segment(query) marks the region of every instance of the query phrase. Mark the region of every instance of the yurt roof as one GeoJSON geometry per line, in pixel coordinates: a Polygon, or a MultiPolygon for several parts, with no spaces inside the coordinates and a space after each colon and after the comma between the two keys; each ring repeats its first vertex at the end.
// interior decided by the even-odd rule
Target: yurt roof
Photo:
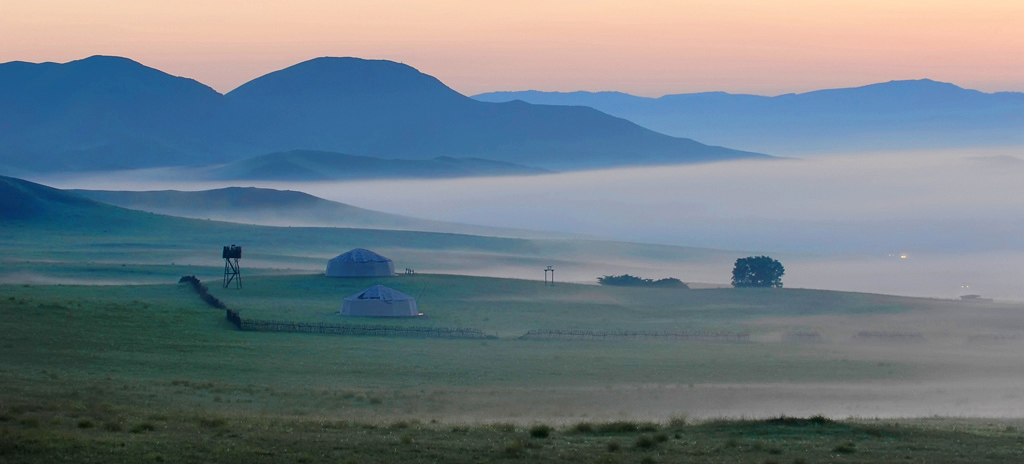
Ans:
{"type": "Polygon", "coordinates": [[[348,297],[345,300],[365,300],[369,299],[376,300],[394,301],[403,300],[409,300],[413,299],[411,296],[383,285],[375,285],[348,297]]]}
{"type": "Polygon", "coordinates": [[[330,261],[351,262],[363,263],[368,262],[390,262],[391,260],[381,255],[369,250],[361,248],[356,248],[340,255],[330,261]]]}

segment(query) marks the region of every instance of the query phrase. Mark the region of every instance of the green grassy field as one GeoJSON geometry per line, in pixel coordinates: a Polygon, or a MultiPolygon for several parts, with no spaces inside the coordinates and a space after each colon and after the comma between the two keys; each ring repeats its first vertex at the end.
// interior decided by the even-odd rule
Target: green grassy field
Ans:
{"type": "Polygon", "coordinates": [[[338,313],[343,298],[377,281],[330,279],[316,272],[328,256],[355,246],[371,246],[422,268],[467,270],[500,266],[574,265],[598,274],[596,263],[627,267],[632,263],[685,262],[720,259],[721,252],[609,242],[523,240],[354,229],[276,228],[177,219],[93,206],[85,210],[50,205],[55,212],[43,219],[7,220],[0,229],[0,283],[0,302],[0,462],[883,462],[1016,462],[1024,451],[1020,386],[1024,380],[1022,305],[952,301],[798,289],[648,289],[562,284],[550,288],[537,281],[420,273],[380,281],[416,297],[425,317],[408,320],[344,319],[338,313]],[[177,278],[197,274],[222,301],[248,318],[477,328],[499,335],[491,340],[366,337],[239,331],[177,278]],[[529,329],[638,330],[668,332],[720,329],[751,334],[741,343],[656,340],[520,340],[529,329]],[[245,236],[244,290],[221,289],[217,250],[245,236]],[[909,334],[906,338],[863,337],[861,332],[909,334]],[[768,421],[782,415],[831,419],[768,421]],[[791,338],[793,333],[816,334],[812,340],[791,338]]]}
{"type": "MultiPolygon", "coordinates": [[[[870,382],[916,384],[958,367],[956,361],[896,356],[844,341],[840,327],[816,326],[836,338],[812,345],[763,340],[741,343],[641,341],[615,342],[503,339],[482,341],[240,332],[184,285],[114,286],[0,286],[0,323],[7,334],[0,346],[0,456],[7,462],[165,461],[330,462],[803,462],[844,461],[1009,462],[1020,458],[1024,445],[1020,420],[886,420],[820,421],[708,420],[692,401],[749,404],[744,387],[767,394],[766,385],[806,386],[870,382]],[[553,427],[547,438],[533,437],[541,423],[553,427]],[[686,425],[678,418],[698,419],[686,425]]],[[[539,326],[560,327],[578,324],[579,312],[591,311],[597,328],[615,328],[629,321],[651,327],[729,326],[766,333],[779,327],[761,324],[770,313],[788,320],[846,317],[842,327],[863,319],[941,314],[944,302],[865,295],[806,291],[650,290],[564,285],[551,289],[535,282],[450,276],[422,275],[392,279],[396,287],[429,284],[439,290],[422,293],[424,311],[437,315],[414,323],[477,323],[514,335],[520,314],[539,326]],[[466,302],[479,298],[501,304],[476,306],[466,302]],[[845,303],[857,309],[846,315],[836,308],[845,303]]],[[[330,295],[359,284],[315,275],[250,277],[244,290],[211,289],[232,306],[247,311],[273,311],[274,300],[257,307],[266,294],[293,295],[293,308],[308,308],[306,317],[330,319],[330,295]]],[[[1012,350],[988,348],[994,358],[1012,350]]]]}
{"type": "Polygon", "coordinates": [[[830,314],[863,315],[896,313],[920,306],[924,300],[861,294],[795,289],[777,291],[720,289],[699,290],[614,287],[592,285],[558,284],[552,288],[536,281],[449,275],[417,275],[378,279],[338,279],[316,274],[273,277],[258,276],[247,281],[244,291],[213,289],[230,308],[240,310],[247,318],[318,322],[340,322],[344,320],[377,323],[480,328],[506,338],[518,336],[531,329],[574,329],[604,331],[616,330],[678,332],[701,330],[759,331],[750,321],[759,317],[793,317],[830,314]],[[425,317],[413,319],[345,319],[338,314],[343,298],[379,282],[415,297],[425,317]]]}
{"type": "Polygon", "coordinates": [[[972,334],[995,332],[1004,321],[999,315],[1019,308],[977,307],[969,329],[952,332],[950,324],[928,325],[916,322],[944,318],[959,306],[955,302],[801,290],[688,290],[612,288],[566,284],[551,288],[536,282],[456,276],[423,275],[390,279],[394,287],[421,294],[421,310],[430,317],[393,322],[364,318],[346,319],[337,314],[340,297],[367,283],[315,276],[250,276],[243,290],[212,288],[221,299],[247,317],[363,323],[391,323],[480,328],[500,334],[497,340],[451,340],[338,336],[236,331],[220,312],[204,305],[186,285],[128,286],[0,286],[3,325],[9,329],[2,348],[6,386],[32,385],[44,369],[62,379],[51,387],[74,389],[94,382],[103,391],[140,392],[171,404],[206,408],[239,401],[282,405],[275,410],[302,412],[360,410],[364,405],[353,398],[380,397],[372,412],[375,416],[437,418],[573,420],[586,417],[663,419],[675,413],[703,416],[735,413],[734,408],[695,407],[736,385],[737,406],[755,401],[750,390],[778,384],[785,386],[923,382],[982,372],[1008,372],[1021,362],[1010,355],[1019,346],[1014,342],[973,347],[967,343],[972,334]],[[517,340],[529,328],[616,330],[697,330],[725,328],[752,333],[751,342],[517,340]],[[924,341],[891,346],[856,341],[858,330],[882,327],[884,322],[925,328],[924,341]],[[786,343],[784,334],[795,330],[821,333],[822,343],[786,343]],[[204,389],[182,389],[173,381],[212,386],[204,389]]]}

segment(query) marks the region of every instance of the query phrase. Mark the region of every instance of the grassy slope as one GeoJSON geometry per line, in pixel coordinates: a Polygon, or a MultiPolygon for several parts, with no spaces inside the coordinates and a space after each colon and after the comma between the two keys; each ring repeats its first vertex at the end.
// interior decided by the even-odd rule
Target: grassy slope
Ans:
{"type": "Polygon", "coordinates": [[[300,192],[259,188],[231,187],[204,191],[124,191],[74,190],[70,192],[101,202],[130,209],[181,217],[218,220],[250,224],[337,227],[409,230],[432,232],[527,238],[563,238],[550,233],[434,221],[363,209],[346,204],[323,199],[300,192]]]}
{"type": "Polygon", "coordinates": [[[443,233],[366,229],[256,226],[170,217],[119,208],[91,201],[69,193],[24,181],[0,177],[0,198],[14,205],[31,205],[19,210],[0,208],[0,243],[4,244],[4,259],[14,266],[27,266],[33,272],[48,272],[45,266],[23,262],[108,263],[142,265],[194,264],[198,266],[218,266],[220,246],[234,243],[245,248],[243,265],[246,269],[263,268],[323,269],[326,259],[356,247],[370,248],[394,259],[399,271],[405,267],[437,271],[467,271],[511,267],[543,269],[545,265],[568,266],[589,269],[595,264],[622,262],[678,262],[728,259],[729,253],[705,249],[582,240],[530,240],[443,233]],[[19,213],[5,216],[7,210],[19,213]]]}

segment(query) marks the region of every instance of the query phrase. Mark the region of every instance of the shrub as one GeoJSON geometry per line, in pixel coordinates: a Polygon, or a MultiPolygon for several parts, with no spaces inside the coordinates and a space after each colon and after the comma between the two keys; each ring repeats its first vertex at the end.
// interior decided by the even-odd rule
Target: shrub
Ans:
{"type": "Polygon", "coordinates": [[[640,429],[640,425],[638,423],[630,421],[617,421],[600,424],[598,427],[598,432],[603,433],[623,433],[636,432],[640,429]]]}
{"type": "Polygon", "coordinates": [[[654,464],[657,462],[653,457],[649,456],[645,456],[645,457],[641,459],[640,463],[643,464],[654,464]]]}
{"type": "Polygon", "coordinates": [[[681,428],[687,425],[687,419],[685,415],[680,415],[678,416],[674,416],[669,419],[668,426],[672,428],[681,428]]]}
{"type": "Polygon", "coordinates": [[[636,440],[634,444],[635,448],[640,449],[650,449],[656,447],[656,442],[654,438],[650,436],[644,435],[640,435],[636,440]]]}
{"type": "Polygon", "coordinates": [[[599,285],[618,286],[643,287],[688,288],[687,284],[677,279],[672,277],[656,280],[638,277],[627,274],[618,276],[605,276],[597,278],[599,285]]]}
{"type": "Polygon", "coordinates": [[[593,424],[588,422],[579,422],[572,427],[572,431],[579,433],[594,433],[595,429],[593,424]]]}
{"type": "Polygon", "coordinates": [[[620,450],[621,449],[621,445],[616,441],[612,441],[607,444],[607,450],[610,452],[616,452],[620,450]]]}
{"type": "Polygon", "coordinates": [[[93,428],[94,424],[91,420],[87,419],[82,419],[77,422],[77,427],[80,428],[84,429],[93,428]]]}
{"type": "Polygon", "coordinates": [[[529,429],[529,433],[531,437],[536,438],[547,438],[552,431],[552,427],[542,424],[533,426],[529,429]]]}
{"type": "Polygon", "coordinates": [[[654,440],[659,443],[663,443],[668,441],[669,437],[665,434],[663,433],[659,433],[655,435],[654,436],[654,440]]]}
{"type": "Polygon", "coordinates": [[[851,442],[846,442],[836,446],[832,451],[837,453],[844,454],[851,454],[856,452],[856,447],[855,443],[851,442]]]}
{"type": "Polygon", "coordinates": [[[811,417],[809,421],[815,424],[822,425],[828,424],[832,424],[835,422],[829,418],[819,414],[811,417]]]}

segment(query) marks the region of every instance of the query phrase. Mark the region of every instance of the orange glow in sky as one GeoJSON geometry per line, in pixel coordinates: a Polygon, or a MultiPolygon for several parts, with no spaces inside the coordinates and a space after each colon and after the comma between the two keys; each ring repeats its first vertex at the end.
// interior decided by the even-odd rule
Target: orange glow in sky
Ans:
{"type": "Polygon", "coordinates": [[[904,79],[931,78],[985,91],[1024,90],[1024,0],[702,0],[682,1],[522,0],[380,0],[376,1],[186,0],[14,0],[0,2],[0,61],[64,62],[96,54],[125,56],[175,75],[191,77],[224,92],[258,76],[317,56],[354,56],[402,61],[438,78],[464,95],[496,90],[618,90],[646,96],[714,90],[771,95],[904,79]]]}

